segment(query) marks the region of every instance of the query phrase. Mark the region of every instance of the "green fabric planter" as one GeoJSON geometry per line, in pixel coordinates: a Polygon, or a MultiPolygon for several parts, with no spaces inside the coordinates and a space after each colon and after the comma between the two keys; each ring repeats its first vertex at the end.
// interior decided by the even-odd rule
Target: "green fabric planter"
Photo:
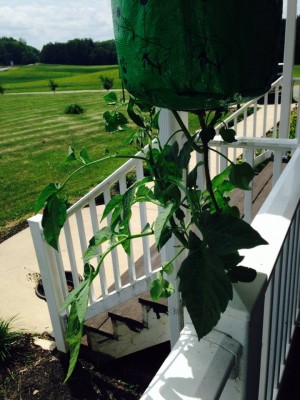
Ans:
{"type": "Polygon", "coordinates": [[[179,110],[212,109],[247,100],[264,93],[268,90],[276,74],[278,41],[282,11],[282,0],[112,0],[113,21],[120,71],[126,89],[133,95],[145,101],[160,107],[179,110]]]}

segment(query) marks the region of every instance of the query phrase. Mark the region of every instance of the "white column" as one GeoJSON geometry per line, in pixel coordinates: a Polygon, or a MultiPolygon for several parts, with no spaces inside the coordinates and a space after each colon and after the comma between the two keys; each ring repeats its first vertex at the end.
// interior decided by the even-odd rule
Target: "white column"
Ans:
{"type": "Polygon", "coordinates": [[[283,75],[281,106],[280,126],[279,133],[279,137],[288,138],[290,118],[290,109],[292,97],[292,84],[294,60],[295,43],[296,27],[297,5],[297,0],[288,0],[287,5],[287,13],[285,35],[284,60],[283,75]]]}
{"type": "Polygon", "coordinates": [[[43,236],[41,224],[42,216],[39,214],[27,220],[29,224],[41,275],[48,307],[54,333],[57,349],[62,352],[68,352],[68,347],[65,341],[65,335],[66,325],[60,314],[59,309],[64,300],[64,296],[60,282],[59,275],[55,259],[55,250],[46,243],[43,236]]]}
{"type": "MultiPolygon", "coordinates": [[[[170,327],[170,337],[171,347],[174,346],[179,338],[183,325],[183,313],[180,295],[178,289],[178,282],[177,275],[182,259],[181,257],[174,262],[175,269],[171,277],[167,277],[171,281],[175,288],[175,293],[169,298],[168,303],[170,327]]],[[[161,109],[159,120],[159,137],[162,145],[167,142],[172,134],[180,128],[174,116],[171,111],[165,109],[161,109]]],[[[176,240],[173,236],[166,244],[161,251],[161,258],[162,262],[167,262],[175,256],[176,252],[176,240]]],[[[172,140],[171,143],[176,139],[181,147],[183,134],[180,131],[172,140]]],[[[181,117],[186,126],[188,126],[188,114],[180,112],[181,117]]]]}

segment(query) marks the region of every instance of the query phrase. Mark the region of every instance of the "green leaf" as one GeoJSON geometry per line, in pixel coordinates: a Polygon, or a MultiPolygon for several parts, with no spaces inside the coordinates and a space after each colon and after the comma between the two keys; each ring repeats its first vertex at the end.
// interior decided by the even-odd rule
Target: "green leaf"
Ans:
{"type": "Polygon", "coordinates": [[[235,138],[236,133],[234,129],[232,129],[222,128],[219,132],[223,140],[228,143],[232,143],[238,141],[235,138]]]}
{"type": "Polygon", "coordinates": [[[229,214],[216,213],[212,214],[205,212],[200,217],[198,221],[195,221],[210,249],[217,254],[229,254],[235,252],[240,249],[252,248],[259,245],[268,244],[260,235],[257,231],[252,228],[249,224],[242,220],[229,214]]]}
{"type": "Polygon", "coordinates": [[[186,306],[191,318],[199,339],[206,335],[214,328],[218,321],[222,312],[224,312],[228,303],[232,298],[232,286],[228,276],[225,272],[222,263],[218,257],[207,249],[198,248],[189,252],[188,256],[183,262],[180,268],[178,275],[180,279],[179,290],[182,294],[183,303],[186,306]]]}
{"type": "Polygon", "coordinates": [[[163,150],[163,154],[165,156],[165,160],[169,162],[174,162],[176,165],[177,159],[178,161],[179,145],[177,141],[174,141],[174,142],[171,146],[167,145],[164,146],[163,150]]]}
{"type": "Polygon", "coordinates": [[[124,223],[128,224],[132,214],[131,207],[133,202],[134,196],[134,189],[135,188],[131,187],[123,194],[122,200],[122,204],[123,212],[122,214],[124,223]]]}
{"type": "Polygon", "coordinates": [[[110,240],[113,234],[113,233],[110,227],[103,227],[91,238],[89,242],[89,246],[99,246],[105,242],[106,241],[110,240]]]}
{"type": "Polygon", "coordinates": [[[153,129],[155,129],[159,130],[159,120],[160,112],[162,110],[157,111],[159,112],[156,112],[154,116],[152,121],[152,125],[153,129]]]}
{"type": "Polygon", "coordinates": [[[168,275],[171,275],[172,274],[174,270],[174,266],[172,262],[166,262],[168,263],[163,263],[162,266],[162,271],[168,275]]]}
{"type": "Polygon", "coordinates": [[[234,165],[231,165],[231,169],[230,171],[229,178],[230,182],[236,186],[236,187],[241,189],[244,190],[251,190],[251,188],[249,185],[255,175],[255,171],[254,170],[248,163],[244,162],[243,163],[234,165]]]}
{"type": "Polygon", "coordinates": [[[42,221],[42,225],[45,238],[47,243],[53,247],[54,249],[58,250],[58,241],[60,233],[66,219],[67,215],[67,208],[65,199],[60,198],[54,193],[47,201],[46,206],[44,210],[42,221]]]}
{"type": "Polygon", "coordinates": [[[154,200],[154,195],[151,189],[146,186],[143,186],[139,187],[136,193],[135,200],[135,202],[144,202],[154,200]]]}
{"type": "Polygon", "coordinates": [[[86,149],[84,148],[82,148],[80,152],[80,157],[83,163],[86,164],[90,163],[91,161],[88,153],[86,149]]]}
{"type": "Polygon", "coordinates": [[[162,298],[167,298],[171,296],[174,292],[174,286],[168,280],[164,279],[162,270],[157,275],[157,279],[153,280],[151,283],[150,290],[150,294],[153,300],[157,301],[162,298]]]}
{"type": "Polygon", "coordinates": [[[103,117],[105,122],[105,128],[107,132],[113,132],[117,131],[121,127],[122,127],[128,123],[128,121],[126,117],[123,113],[119,112],[114,112],[112,113],[108,111],[107,111],[103,113],[103,117]]]}
{"type": "Polygon", "coordinates": [[[212,186],[214,189],[219,187],[224,181],[226,181],[229,175],[231,170],[231,166],[229,166],[219,174],[215,176],[212,180],[212,186]]]}
{"type": "Polygon", "coordinates": [[[74,161],[77,160],[75,153],[75,151],[73,147],[69,146],[68,153],[68,155],[66,159],[66,162],[74,161]]]}
{"type": "Polygon", "coordinates": [[[172,203],[170,203],[170,204],[165,207],[167,208],[161,209],[159,213],[157,218],[154,224],[154,232],[155,236],[156,244],[158,248],[161,248],[160,243],[163,232],[169,220],[173,213],[174,207],[172,203]]]}
{"type": "Polygon", "coordinates": [[[239,266],[232,268],[228,273],[228,275],[231,281],[232,282],[236,283],[237,282],[243,282],[247,283],[251,282],[255,279],[257,274],[255,270],[251,268],[240,266],[239,266]]]}
{"type": "Polygon", "coordinates": [[[166,226],[164,226],[166,227],[162,230],[159,242],[157,244],[157,250],[160,251],[161,249],[168,241],[172,236],[172,229],[170,227],[166,226]]]}
{"type": "Polygon", "coordinates": [[[34,208],[35,215],[36,214],[40,211],[40,209],[44,207],[47,200],[54,194],[59,192],[59,187],[55,184],[54,183],[50,183],[44,188],[40,194],[34,208]]]}
{"type": "Polygon", "coordinates": [[[89,284],[89,281],[87,280],[83,280],[83,281],[79,283],[79,285],[70,292],[62,305],[61,304],[60,311],[61,313],[71,304],[78,295],[84,288],[85,286],[89,284]]]}
{"type": "Polygon", "coordinates": [[[188,188],[192,188],[197,186],[198,167],[202,165],[203,165],[203,161],[199,161],[196,166],[190,171],[187,177],[187,182],[186,184],[188,188]]]}
{"type": "Polygon", "coordinates": [[[90,239],[88,248],[86,250],[83,256],[84,263],[85,262],[87,262],[92,259],[96,257],[101,255],[101,253],[99,250],[99,246],[105,242],[111,240],[114,234],[113,233],[111,229],[111,227],[103,227],[90,239]]]}
{"type": "Polygon", "coordinates": [[[139,114],[135,113],[134,109],[135,101],[133,97],[131,95],[130,97],[127,108],[127,112],[129,116],[136,125],[143,128],[145,127],[144,121],[142,117],[139,114]]]}
{"type": "Polygon", "coordinates": [[[109,93],[104,95],[103,97],[106,102],[109,103],[114,103],[118,101],[117,96],[115,92],[109,92],[109,93]]]}
{"type": "Polygon", "coordinates": [[[65,382],[68,380],[75,368],[77,361],[81,344],[81,341],[83,333],[84,318],[85,316],[88,303],[90,285],[86,285],[81,291],[76,299],[72,303],[69,316],[68,317],[67,329],[66,340],[69,345],[70,351],[70,357],[69,366],[65,382]]]}
{"type": "Polygon", "coordinates": [[[108,203],[105,208],[102,216],[101,221],[105,218],[114,210],[116,206],[121,204],[122,202],[122,195],[118,194],[120,195],[115,195],[108,203]]]}
{"type": "Polygon", "coordinates": [[[221,259],[225,269],[230,269],[236,266],[241,262],[243,261],[244,257],[245,256],[241,256],[238,252],[233,252],[235,253],[232,253],[220,256],[220,260],[221,259]]]}
{"type": "Polygon", "coordinates": [[[191,153],[193,149],[192,144],[193,137],[191,139],[185,142],[182,148],[179,153],[178,159],[177,160],[177,164],[179,168],[188,168],[189,162],[191,157],[191,153]]]}

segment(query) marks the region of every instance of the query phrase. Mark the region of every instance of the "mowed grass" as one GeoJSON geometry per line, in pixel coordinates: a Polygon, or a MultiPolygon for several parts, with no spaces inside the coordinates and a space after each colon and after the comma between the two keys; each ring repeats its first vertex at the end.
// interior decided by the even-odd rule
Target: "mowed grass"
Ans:
{"type": "MultiPolygon", "coordinates": [[[[79,151],[84,146],[93,160],[102,157],[106,148],[110,149],[111,153],[118,152],[124,154],[135,154],[135,149],[123,144],[129,132],[109,133],[105,132],[102,113],[112,107],[105,104],[102,93],[89,93],[51,94],[34,94],[8,95],[0,96],[0,179],[1,190],[0,199],[0,239],[8,229],[20,223],[33,214],[34,205],[39,194],[43,187],[51,182],[61,182],[76,168],[76,163],[65,163],[69,144],[79,151]],[[73,103],[78,103],[85,109],[85,113],[77,115],[64,115],[65,106],[73,103]]],[[[71,181],[68,190],[72,201],[80,197],[115,170],[119,166],[124,163],[124,159],[115,159],[86,170],[71,181]]]]}
{"type": "Polygon", "coordinates": [[[7,93],[26,92],[39,92],[50,91],[48,85],[50,79],[54,79],[58,86],[57,91],[84,90],[101,90],[103,88],[99,79],[100,76],[106,76],[114,79],[114,89],[121,89],[121,81],[119,77],[119,71],[117,66],[79,66],[40,64],[34,64],[26,66],[15,66],[4,71],[0,71],[0,82],[5,88],[7,93]]]}

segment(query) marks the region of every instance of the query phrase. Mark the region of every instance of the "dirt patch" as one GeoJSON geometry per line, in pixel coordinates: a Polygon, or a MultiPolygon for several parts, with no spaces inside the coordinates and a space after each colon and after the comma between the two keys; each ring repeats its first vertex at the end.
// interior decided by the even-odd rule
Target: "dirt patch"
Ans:
{"type": "MultiPolygon", "coordinates": [[[[28,400],[55,400],[59,399],[70,400],[91,400],[95,399],[104,400],[138,400],[141,396],[170,350],[169,343],[163,344],[107,364],[98,363],[95,353],[89,352],[87,348],[83,348],[76,368],[72,376],[67,383],[63,383],[68,365],[68,356],[57,351],[46,351],[35,345],[33,335],[25,334],[15,345],[14,352],[10,362],[4,366],[0,366],[0,399],[11,400],[17,399],[28,400]]],[[[45,334],[44,338],[48,338],[45,334]]]]}

